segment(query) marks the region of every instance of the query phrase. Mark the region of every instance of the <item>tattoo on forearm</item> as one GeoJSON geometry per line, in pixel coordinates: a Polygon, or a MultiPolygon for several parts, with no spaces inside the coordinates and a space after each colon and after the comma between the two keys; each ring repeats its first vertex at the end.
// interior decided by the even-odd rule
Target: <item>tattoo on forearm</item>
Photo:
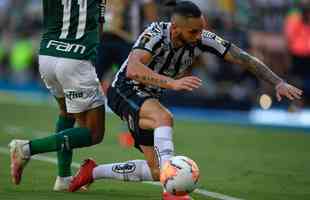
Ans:
{"type": "Polygon", "coordinates": [[[275,85],[281,81],[283,80],[273,72],[265,64],[255,57],[250,55],[246,52],[242,50],[234,45],[232,45],[229,52],[233,58],[234,61],[246,67],[254,74],[259,78],[268,82],[271,84],[275,85]]]}
{"type": "Polygon", "coordinates": [[[138,81],[146,82],[153,85],[160,85],[167,84],[168,82],[168,80],[164,80],[148,76],[144,76],[136,75],[135,74],[134,79],[138,81]]]}

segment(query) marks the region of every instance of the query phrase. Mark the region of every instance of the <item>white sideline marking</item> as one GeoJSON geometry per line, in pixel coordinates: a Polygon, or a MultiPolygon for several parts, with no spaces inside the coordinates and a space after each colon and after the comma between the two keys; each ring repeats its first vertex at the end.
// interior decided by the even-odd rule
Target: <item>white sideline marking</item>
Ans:
{"type": "MultiPolygon", "coordinates": [[[[244,200],[238,198],[232,197],[218,193],[214,192],[212,192],[202,189],[197,189],[193,192],[203,196],[215,198],[221,200],[244,200]]],[[[42,161],[49,163],[51,163],[57,165],[57,161],[55,158],[51,157],[44,156],[38,155],[36,155],[32,157],[32,159],[42,161]]],[[[3,154],[9,155],[9,149],[7,148],[0,147],[0,153],[3,154]]],[[[72,162],[72,167],[77,168],[81,167],[80,166],[80,164],[75,162],[72,162]]],[[[161,185],[157,182],[142,182],[146,184],[157,185],[161,185]]]]}

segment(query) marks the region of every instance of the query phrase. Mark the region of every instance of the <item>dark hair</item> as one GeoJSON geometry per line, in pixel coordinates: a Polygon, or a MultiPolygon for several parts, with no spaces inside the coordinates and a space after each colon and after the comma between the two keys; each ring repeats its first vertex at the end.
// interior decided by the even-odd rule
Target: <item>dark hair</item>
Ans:
{"type": "Polygon", "coordinates": [[[169,0],[165,2],[165,5],[173,7],[172,14],[176,14],[187,17],[194,17],[196,18],[201,16],[202,14],[201,10],[200,9],[197,5],[192,2],[188,1],[179,1],[179,2],[175,0],[169,0]]]}

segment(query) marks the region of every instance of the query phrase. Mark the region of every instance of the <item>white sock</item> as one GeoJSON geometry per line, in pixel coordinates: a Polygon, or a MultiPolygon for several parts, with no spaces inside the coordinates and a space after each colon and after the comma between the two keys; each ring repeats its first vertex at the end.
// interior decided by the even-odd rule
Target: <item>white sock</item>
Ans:
{"type": "Polygon", "coordinates": [[[71,179],[72,181],[72,176],[63,177],[57,176],[57,180],[58,179],[63,182],[70,183],[71,179]]]}
{"type": "Polygon", "coordinates": [[[131,160],[133,161],[129,161],[122,163],[117,163],[100,165],[93,169],[93,176],[94,180],[103,178],[108,179],[113,179],[125,181],[153,181],[151,171],[146,161],[144,160],[131,160]]]}
{"type": "Polygon", "coordinates": [[[165,162],[169,159],[174,156],[174,147],[172,133],[172,127],[167,126],[163,126],[155,129],[154,130],[154,147],[157,154],[160,167],[161,168],[165,162]]]}

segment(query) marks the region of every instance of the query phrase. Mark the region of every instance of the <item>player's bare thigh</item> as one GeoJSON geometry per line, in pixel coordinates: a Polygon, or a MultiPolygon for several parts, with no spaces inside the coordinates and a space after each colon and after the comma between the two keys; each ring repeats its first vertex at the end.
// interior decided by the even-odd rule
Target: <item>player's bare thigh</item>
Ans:
{"type": "Polygon", "coordinates": [[[104,124],[105,119],[105,115],[103,109],[104,111],[104,105],[81,113],[73,114],[67,112],[66,106],[66,102],[64,97],[55,97],[56,100],[58,104],[59,110],[59,115],[66,117],[72,118],[76,118],[76,120],[80,127],[87,127],[93,130],[92,135],[92,139],[94,144],[97,143],[103,139],[105,130],[105,122],[104,124]]]}
{"type": "Polygon", "coordinates": [[[68,113],[66,107],[65,98],[63,97],[55,97],[56,100],[58,104],[59,110],[59,115],[65,117],[74,118],[73,114],[68,113]]]}
{"type": "Polygon", "coordinates": [[[152,175],[154,181],[158,181],[160,176],[160,171],[158,162],[155,150],[154,151],[154,147],[150,146],[146,146],[140,145],[140,147],[142,150],[144,154],[145,158],[147,161],[149,167],[150,167],[152,175]]]}
{"type": "Polygon", "coordinates": [[[92,140],[93,144],[97,144],[101,142],[103,139],[105,131],[105,105],[101,105],[101,106],[79,113],[74,113],[73,115],[80,127],[86,127],[90,129],[91,131],[92,140]]]}
{"type": "Polygon", "coordinates": [[[87,127],[91,129],[92,130],[94,130],[92,135],[93,143],[97,141],[101,141],[103,139],[105,130],[105,118],[104,105],[101,106],[81,113],[73,114],[67,112],[66,106],[66,102],[64,97],[55,97],[56,100],[58,104],[59,110],[59,115],[66,117],[72,118],[76,118],[76,120],[80,127],[87,127]]]}
{"type": "Polygon", "coordinates": [[[142,129],[153,129],[157,128],[161,126],[173,126],[173,116],[169,110],[162,105],[160,103],[157,99],[147,99],[143,104],[140,109],[139,116],[140,120],[139,121],[139,127],[142,129]]]}

